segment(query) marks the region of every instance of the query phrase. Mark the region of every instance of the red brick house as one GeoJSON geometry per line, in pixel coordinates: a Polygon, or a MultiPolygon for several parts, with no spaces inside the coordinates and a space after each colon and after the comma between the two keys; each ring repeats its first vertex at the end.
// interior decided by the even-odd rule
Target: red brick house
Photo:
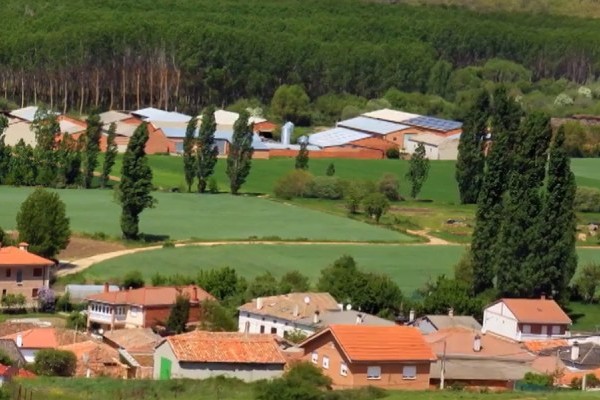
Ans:
{"type": "Polygon", "coordinates": [[[29,252],[27,243],[20,243],[18,247],[10,246],[4,247],[0,247],[0,289],[3,296],[10,294],[23,294],[29,303],[36,300],[40,289],[49,287],[50,270],[54,262],[29,252]]]}
{"type": "Polygon", "coordinates": [[[207,300],[216,300],[213,296],[198,286],[192,285],[184,287],[146,287],[138,289],[109,292],[107,283],[103,293],[88,296],[88,330],[95,323],[105,330],[124,328],[144,328],[164,324],[167,320],[178,295],[181,294],[188,297],[190,301],[190,310],[188,324],[200,321],[200,302],[207,300]]]}
{"type": "Polygon", "coordinates": [[[333,387],[342,389],[369,386],[391,389],[423,390],[429,388],[431,363],[436,361],[436,357],[418,329],[404,326],[331,325],[326,329],[308,338],[299,345],[304,351],[303,359],[320,367],[326,375],[332,379],[333,387]]]}

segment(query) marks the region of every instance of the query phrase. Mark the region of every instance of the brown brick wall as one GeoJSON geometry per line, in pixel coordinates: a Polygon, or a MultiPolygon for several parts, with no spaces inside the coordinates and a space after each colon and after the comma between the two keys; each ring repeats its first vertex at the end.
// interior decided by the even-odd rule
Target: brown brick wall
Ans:
{"type": "MultiPolygon", "coordinates": [[[[158,324],[166,323],[168,319],[171,309],[171,307],[158,307],[154,308],[144,308],[144,327],[152,327],[158,324]]],[[[199,321],[200,313],[199,305],[190,304],[190,311],[188,321],[188,323],[197,322],[199,321]]]]}
{"type": "MultiPolygon", "coordinates": [[[[340,146],[325,149],[320,151],[309,151],[309,158],[331,158],[354,159],[380,159],[384,158],[382,151],[363,148],[342,147],[340,146]]],[[[272,149],[270,152],[270,157],[296,157],[298,153],[298,150],[282,149],[272,149]]]]}
{"type": "Polygon", "coordinates": [[[21,266],[23,267],[13,267],[9,268],[5,267],[0,268],[0,294],[23,294],[29,302],[33,300],[33,289],[41,289],[47,283],[47,279],[49,274],[48,267],[21,266]],[[19,286],[17,283],[17,274],[20,269],[22,272],[22,282],[19,286]],[[34,277],[34,269],[38,268],[42,270],[42,276],[38,277],[34,277]],[[10,276],[7,276],[7,271],[10,270],[10,276]]]}

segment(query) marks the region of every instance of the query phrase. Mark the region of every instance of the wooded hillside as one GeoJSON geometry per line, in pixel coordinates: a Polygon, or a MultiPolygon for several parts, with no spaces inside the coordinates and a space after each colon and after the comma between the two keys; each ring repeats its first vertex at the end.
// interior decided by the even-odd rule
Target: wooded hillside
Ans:
{"type": "Polygon", "coordinates": [[[0,44],[0,95],[24,104],[42,101],[59,110],[78,109],[82,111],[91,106],[127,109],[146,105],[188,111],[209,103],[226,104],[242,97],[270,99],[276,88],[283,83],[302,83],[311,98],[330,92],[346,92],[370,98],[378,97],[391,86],[405,91],[427,91],[431,68],[441,58],[450,62],[453,69],[478,64],[495,57],[516,61],[532,70],[533,78],[564,78],[581,83],[600,74],[600,21],[561,17],[508,14],[479,15],[467,10],[374,3],[355,0],[104,0],[100,2],[92,0],[5,0],[0,10],[3,32],[0,44]]]}

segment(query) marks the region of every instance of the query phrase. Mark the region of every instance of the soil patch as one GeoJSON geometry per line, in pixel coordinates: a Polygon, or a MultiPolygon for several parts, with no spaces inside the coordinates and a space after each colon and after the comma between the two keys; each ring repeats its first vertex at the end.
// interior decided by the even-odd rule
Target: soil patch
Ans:
{"type": "Polygon", "coordinates": [[[430,209],[426,208],[417,208],[399,207],[395,207],[393,206],[389,209],[392,211],[402,212],[413,213],[427,214],[431,214],[432,212],[430,209]]]}
{"type": "Polygon", "coordinates": [[[98,240],[82,237],[71,237],[70,242],[66,249],[60,252],[57,258],[60,260],[73,260],[81,258],[89,257],[94,255],[112,252],[127,249],[123,244],[116,242],[98,240]]]}

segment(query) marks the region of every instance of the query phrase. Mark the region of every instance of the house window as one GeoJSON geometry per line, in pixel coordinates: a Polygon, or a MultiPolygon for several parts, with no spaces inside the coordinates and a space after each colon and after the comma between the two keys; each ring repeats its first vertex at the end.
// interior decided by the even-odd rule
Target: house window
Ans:
{"type": "Polygon", "coordinates": [[[553,325],[555,326],[552,326],[552,334],[555,335],[559,335],[561,332],[561,327],[557,325],[553,325]]]}
{"type": "Polygon", "coordinates": [[[323,356],[322,363],[323,368],[325,369],[329,369],[329,357],[327,356],[323,356]]]}
{"type": "Polygon", "coordinates": [[[416,379],[417,372],[416,370],[416,366],[404,366],[403,369],[403,379],[407,380],[411,380],[416,379]]]}
{"type": "Polygon", "coordinates": [[[312,352],[311,357],[311,359],[312,363],[317,364],[318,362],[318,353],[316,352],[312,352]]]}
{"type": "Polygon", "coordinates": [[[381,379],[381,367],[377,366],[369,366],[367,370],[367,379],[370,380],[376,380],[381,379]]]}
{"type": "Polygon", "coordinates": [[[6,271],[6,277],[9,278],[11,277],[11,272],[12,272],[11,268],[7,268],[6,271]]]}
{"type": "Polygon", "coordinates": [[[7,293],[7,289],[3,289],[2,292],[2,297],[5,297],[7,293]]]}
{"type": "Polygon", "coordinates": [[[271,330],[271,334],[277,334],[277,329],[276,327],[272,327],[271,330]]]}
{"type": "Polygon", "coordinates": [[[43,269],[41,268],[34,268],[33,271],[33,276],[36,277],[42,277],[43,273],[43,269]]]}
{"type": "Polygon", "coordinates": [[[35,288],[33,289],[32,290],[32,297],[35,298],[38,296],[38,290],[39,289],[35,288]]]}
{"type": "Polygon", "coordinates": [[[343,361],[340,365],[340,375],[343,376],[347,376],[348,372],[348,368],[346,364],[343,361]]]}
{"type": "Polygon", "coordinates": [[[522,333],[526,334],[530,334],[531,332],[531,325],[525,324],[522,327],[522,333]]]}
{"type": "Polygon", "coordinates": [[[260,327],[260,333],[263,334],[265,333],[265,327],[266,326],[262,325],[260,327]]]}
{"type": "Polygon", "coordinates": [[[22,270],[17,270],[16,276],[16,280],[17,284],[22,284],[23,280],[23,274],[22,270]]]}

